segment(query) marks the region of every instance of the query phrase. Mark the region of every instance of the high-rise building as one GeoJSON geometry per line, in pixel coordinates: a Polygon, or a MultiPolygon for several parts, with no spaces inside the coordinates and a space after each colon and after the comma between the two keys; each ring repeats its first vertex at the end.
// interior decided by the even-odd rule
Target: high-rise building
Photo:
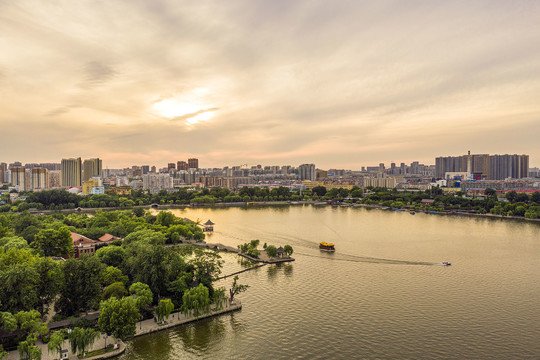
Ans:
{"type": "Polygon", "coordinates": [[[149,165],[142,165],[141,167],[142,173],[143,175],[147,174],[150,170],[150,169],[149,165]]]}
{"type": "Polygon", "coordinates": [[[518,154],[510,155],[507,154],[503,155],[496,155],[490,156],[489,171],[489,180],[503,180],[509,178],[526,178],[528,175],[529,159],[529,155],[516,155],[518,154]]]}
{"type": "Polygon", "coordinates": [[[167,169],[169,173],[171,170],[175,170],[176,169],[176,165],[173,163],[168,163],[167,169]]]}
{"type": "Polygon", "coordinates": [[[81,187],[82,183],[82,169],[81,157],[78,158],[62,159],[61,163],[62,185],[65,187],[81,187]]]}
{"type": "Polygon", "coordinates": [[[46,168],[35,167],[31,169],[32,175],[32,190],[43,189],[48,189],[49,187],[49,172],[46,168]]]}
{"type": "Polygon", "coordinates": [[[474,155],[469,155],[442,157],[436,158],[435,175],[438,178],[444,178],[445,172],[468,172],[475,179],[502,180],[508,178],[524,178],[528,176],[527,171],[529,163],[529,155],[507,155],[472,154],[474,155]]]}
{"type": "Polygon", "coordinates": [[[61,188],[62,186],[62,181],[61,183],[62,178],[61,174],[61,170],[51,170],[53,171],[49,171],[49,188],[61,188]]]}
{"type": "Polygon", "coordinates": [[[188,158],[188,168],[193,169],[198,169],[199,167],[199,163],[198,159],[194,158],[190,158],[189,160],[188,158]]]}
{"type": "Polygon", "coordinates": [[[315,181],[316,179],[315,164],[303,164],[298,167],[298,173],[301,181],[302,180],[308,180],[315,181]]]}
{"type": "Polygon", "coordinates": [[[26,189],[26,179],[25,168],[21,166],[15,166],[11,168],[11,182],[12,186],[17,187],[19,191],[25,191],[26,189]]]}
{"type": "Polygon", "coordinates": [[[151,172],[154,173],[156,173],[157,169],[156,170],[156,166],[152,166],[151,168],[151,172]]]}
{"type": "Polygon", "coordinates": [[[83,165],[83,181],[87,181],[93,177],[102,177],[102,160],[98,158],[91,158],[93,159],[88,159],[84,160],[83,165]]]}
{"type": "Polygon", "coordinates": [[[184,161],[178,161],[177,164],[177,169],[178,171],[183,170],[187,171],[189,168],[188,163],[184,161]]]}
{"type": "Polygon", "coordinates": [[[8,168],[6,163],[0,163],[0,183],[6,183],[7,181],[7,174],[8,168]]]}

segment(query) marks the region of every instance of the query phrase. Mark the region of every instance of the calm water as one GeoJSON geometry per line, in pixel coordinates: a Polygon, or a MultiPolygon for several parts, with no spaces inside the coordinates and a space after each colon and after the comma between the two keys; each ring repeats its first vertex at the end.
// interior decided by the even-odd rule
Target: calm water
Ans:
{"type": "MultiPolygon", "coordinates": [[[[351,358],[372,359],[540,359],[540,225],[496,220],[381,211],[352,208],[294,206],[278,207],[171,210],[178,216],[216,222],[215,232],[206,241],[235,245],[254,239],[277,245],[292,244],[297,262],[281,266],[267,266],[240,275],[240,282],[251,286],[247,292],[240,295],[244,305],[242,311],[132,340],[121,359],[347,359],[351,358]],[[319,241],[330,241],[336,244],[336,254],[322,253],[318,248],[319,241]],[[454,265],[447,267],[433,264],[450,260],[454,265]]],[[[234,255],[228,254],[225,274],[241,267],[234,255]]],[[[231,285],[228,278],[223,284],[231,285]]]]}

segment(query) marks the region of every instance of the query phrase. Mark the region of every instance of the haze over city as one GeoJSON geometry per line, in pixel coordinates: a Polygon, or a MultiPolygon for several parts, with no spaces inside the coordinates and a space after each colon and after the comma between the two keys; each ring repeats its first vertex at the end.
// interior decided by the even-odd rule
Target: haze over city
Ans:
{"type": "Polygon", "coordinates": [[[316,163],[320,168],[339,167],[356,169],[369,164],[418,161],[433,165],[435,156],[460,155],[470,149],[473,153],[530,154],[531,166],[538,166],[540,122],[540,41],[539,2],[529,1],[452,1],[379,1],[375,2],[251,1],[201,2],[181,1],[65,1],[45,2],[24,0],[0,3],[0,126],[2,133],[0,151],[8,161],[43,162],[74,156],[103,158],[107,167],[120,167],[144,163],[161,164],[192,156],[204,159],[204,167],[245,164],[287,164],[316,163]]]}

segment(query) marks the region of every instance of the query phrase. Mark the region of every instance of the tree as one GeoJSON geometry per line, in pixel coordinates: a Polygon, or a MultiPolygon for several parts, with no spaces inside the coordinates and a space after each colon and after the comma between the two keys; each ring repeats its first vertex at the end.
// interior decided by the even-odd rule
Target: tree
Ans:
{"type": "Polygon", "coordinates": [[[25,341],[19,342],[18,348],[19,354],[21,359],[34,360],[41,360],[41,350],[35,345],[36,337],[30,334],[25,341]]]}
{"type": "Polygon", "coordinates": [[[497,192],[493,189],[491,188],[487,188],[484,190],[484,194],[487,196],[494,196],[496,193],[497,192]]]}
{"type": "Polygon", "coordinates": [[[132,209],[133,214],[137,217],[141,217],[144,216],[145,211],[142,207],[139,207],[132,209]]]}
{"type": "Polygon", "coordinates": [[[216,306],[216,310],[220,310],[223,309],[223,305],[227,299],[226,294],[225,296],[226,290],[226,289],[222,287],[220,288],[219,288],[214,291],[213,302],[216,306]]]}
{"type": "Polygon", "coordinates": [[[160,300],[158,305],[155,310],[157,315],[160,322],[164,319],[168,319],[168,318],[174,309],[174,305],[170,299],[162,299],[164,300],[160,300]]]}
{"type": "Polygon", "coordinates": [[[285,254],[288,256],[291,256],[293,254],[293,250],[292,246],[288,245],[285,245],[283,249],[285,254]]]}
{"type": "Polygon", "coordinates": [[[126,252],[124,248],[117,246],[106,246],[97,250],[95,254],[99,258],[101,262],[109,266],[119,267],[122,266],[126,258],[126,252]]]}
{"type": "Polygon", "coordinates": [[[102,284],[105,286],[118,282],[120,282],[126,285],[129,279],[128,276],[123,274],[121,270],[116,267],[112,266],[108,266],[104,271],[102,277],[102,284]]]}
{"type": "Polygon", "coordinates": [[[6,251],[12,248],[21,249],[27,248],[28,247],[28,243],[27,242],[24,238],[17,236],[13,236],[11,237],[5,237],[1,239],[0,240],[0,245],[2,245],[6,251]]]}
{"type": "Polygon", "coordinates": [[[140,242],[145,242],[154,245],[165,244],[165,237],[163,233],[154,231],[149,229],[137,231],[131,233],[127,236],[125,238],[122,245],[126,248],[133,243],[140,242]]]}
{"type": "Polygon", "coordinates": [[[266,249],[266,252],[269,257],[276,257],[277,255],[277,248],[273,245],[268,245],[266,249]]]}
{"type": "Polygon", "coordinates": [[[189,284],[193,282],[193,273],[184,272],[175,280],[170,283],[167,289],[171,296],[171,299],[176,308],[180,308],[182,306],[183,300],[182,300],[184,292],[189,289],[189,284]]]}
{"type": "Polygon", "coordinates": [[[25,251],[12,248],[4,254],[14,263],[2,270],[0,265],[0,298],[3,302],[1,309],[7,311],[14,313],[22,309],[29,310],[35,307],[39,300],[36,287],[39,281],[37,272],[31,263],[16,258],[19,256],[23,256],[27,255],[29,262],[33,262],[35,258],[25,251]]]}
{"type": "Polygon", "coordinates": [[[35,269],[37,273],[38,279],[36,290],[37,295],[39,299],[39,309],[43,312],[45,306],[49,306],[57,296],[60,286],[61,272],[58,263],[49,258],[39,258],[35,264],[35,269]]]}
{"type": "Polygon", "coordinates": [[[41,336],[47,334],[48,330],[47,325],[41,322],[41,314],[35,310],[29,311],[20,311],[14,315],[14,316],[17,321],[17,326],[20,339],[28,336],[41,336]]]}
{"type": "Polygon", "coordinates": [[[135,326],[140,317],[139,311],[132,297],[126,297],[119,299],[113,297],[105,301],[102,301],[100,307],[100,313],[98,321],[100,330],[110,336],[113,336],[122,340],[125,340],[136,333],[136,328],[135,326]]]}
{"type": "Polygon", "coordinates": [[[517,197],[517,195],[516,191],[509,191],[505,196],[508,201],[512,203],[516,201],[517,197]]]}
{"type": "Polygon", "coordinates": [[[317,186],[312,189],[312,191],[313,193],[320,197],[323,197],[327,192],[327,191],[326,187],[322,186],[317,186]]]}
{"type": "Polygon", "coordinates": [[[101,263],[97,257],[93,256],[84,256],[81,260],[69,259],[63,263],[60,292],[60,296],[56,303],[56,308],[65,315],[72,315],[80,311],[84,311],[97,307],[102,288],[101,284],[102,280],[102,276],[105,265],[101,263]]]}
{"type": "Polygon", "coordinates": [[[59,330],[52,333],[51,333],[49,341],[47,345],[48,351],[50,353],[57,353],[60,359],[61,354],[60,353],[62,349],[66,336],[66,334],[64,330],[59,330]]]}
{"type": "Polygon", "coordinates": [[[540,193],[539,191],[535,191],[531,196],[531,201],[534,202],[538,204],[540,204],[540,193]]]}
{"type": "Polygon", "coordinates": [[[211,285],[212,282],[216,280],[221,273],[222,266],[224,262],[218,252],[214,250],[204,250],[199,248],[195,248],[195,254],[194,258],[189,261],[187,264],[193,266],[194,270],[194,275],[195,279],[202,283],[206,285],[211,285]]]}
{"type": "Polygon", "coordinates": [[[155,224],[158,225],[164,225],[162,226],[168,227],[173,224],[174,224],[177,219],[175,215],[170,212],[166,211],[160,211],[156,218],[155,224]]]}
{"type": "Polygon", "coordinates": [[[147,307],[152,303],[153,299],[153,295],[148,285],[140,282],[136,282],[131,285],[129,289],[130,294],[132,295],[135,301],[137,308],[141,310],[147,307]]]}
{"type": "Polygon", "coordinates": [[[232,303],[234,299],[234,296],[246,291],[249,287],[249,285],[243,285],[237,284],[237,280],[240,278],[236,275],[233,279],[233,283],[229,292],[230,296],[229,301],[232,303]]]}
{"type": "Polygon", "coordinates": [[[210,304],[211,302],[208,289],[203,284],[199,284],[198,286],[190,289],[184,293],[183,298],[183,303],[181,309],[186,316],[192,314],[196,317],[202,314],[206,313],[210,311],[210,304]]]}
{"type": "Polygon", "coordinates": [[[2,330],[10,332],[17,330],[17,320],[14,315],[8,312],[0,312],[0,330],[2,330]]]}
{"type": "Polygon", "coordinates": [[[38,252],[44,256],[59,256],[71,254],[73,249],[71,234],[70,230],[65,226],[57,230],[51,229],[42,229],[35,235],[34,240],[30,245],[34,248],[36,248],[38,252]]]}
{"type": "Polygon", "coordinates": [[[143,242],[131,244],[127,249],[129,256],[127,263],[127,267],[134,282],[141,282],[147,284],[156,298],[160,298],[162,294],[167,294],[167,288],[169,284],[177,275],[185,270],[185,264],[181,256],[171,248],[166,248],[161,245],[153,245],[143,242]]]}
{"type": "Polygon", "coordinates": [[[71,351],[80,355],[84,355],[88,349],[99,337],[100,333],[94,329],[90,328],[84,328],[75,327],[68,335],[69,342],[71,346],[71,351]]]}
{"type": "Polygon", "coordinates": [[[121,282],[115,282],[106,287],[103,293],[103,299],[108,299],[112,297],[121,298],[127,295],[127,292],[123,283],[121,282]]]}

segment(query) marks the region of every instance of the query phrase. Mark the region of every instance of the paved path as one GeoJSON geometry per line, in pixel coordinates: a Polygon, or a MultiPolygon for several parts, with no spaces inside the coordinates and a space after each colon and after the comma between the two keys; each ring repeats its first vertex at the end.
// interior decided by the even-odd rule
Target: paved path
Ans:
{"type": "MultiPolygon", "coordinates": [[[[106,344],[118,343],[119,347],[117,351],[111,352],[107,354],[111,357],[121,354],[125,349],[125,345],[124,343],[109,336],[106,336],[102,334],[98,340],[94,343],[90,351],[92,351],[105,348],[106,344]]],[[[58,359],[58,354],[56,353],[49,354],[47,347],[47,345],[38,340],[36,344],[41,350],[42,354],[42,360],[51,360],[58,359]]],[[[79,357],[71,352],[68,340],[65,340],[63,348],[69,350],[69,360],[79,360],[79,357]]],[[[20,360],[19,353],[16,349],[15,351],[10,351],[5,359],[10,360],[20,360]]],[[[87,360],[98,359],[105,358],[103,354],[100,356],[84,359],[87,360]]]]}
{"type": "Polygon", "coordinates": [[[148,319],[137,323],[137,332],[135,336],[140,336],[163,330],[202,319],[242,309],[242,303],[237,299],[230,305],[227,300],[226,302],[221,310],[214,310],[207,314],[202,315],[198,317],[191,316],[187,316],[180,312],[177,312],[170,315],[165,324],[160,325],[153,319],[148,319]]]}

